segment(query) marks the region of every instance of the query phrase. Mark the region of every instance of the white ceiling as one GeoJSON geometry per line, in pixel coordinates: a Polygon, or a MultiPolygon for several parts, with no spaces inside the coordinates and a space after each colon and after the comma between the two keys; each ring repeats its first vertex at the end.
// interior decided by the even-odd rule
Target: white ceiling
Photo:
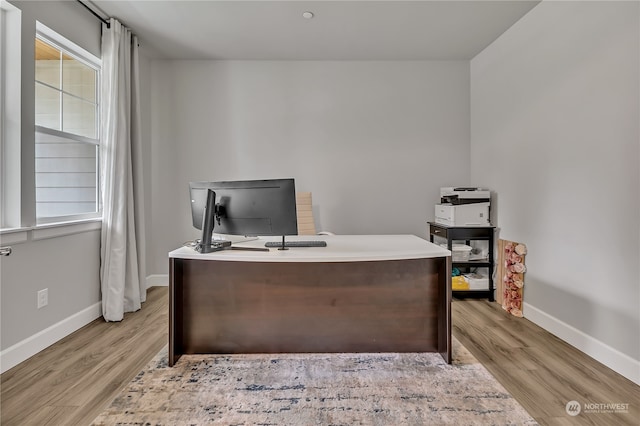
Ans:
{"type": "Polygon", "coordinates": [[[447,0],[443,1],[248,1],[206,1],[92,0],[90,5],[95,7],[105,16],[117,18],[136,33],[148,54],[153,57],[175,59],[257,59],[280,60],[442,60],[470,59],[480,52],[539,2],[526,0],[472,1],[447,0]],[[312,11],[316,17],[309,20],[302,17],[304,11],[312,11]]]}

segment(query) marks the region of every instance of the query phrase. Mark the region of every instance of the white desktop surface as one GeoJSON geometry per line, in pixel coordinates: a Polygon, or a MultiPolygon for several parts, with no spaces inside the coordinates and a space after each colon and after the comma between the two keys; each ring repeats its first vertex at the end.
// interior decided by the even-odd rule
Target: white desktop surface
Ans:
{"type": "MultiPolygon", "coordinates": [[[[182,247],[169,253],[170,258],[204,260],[259,262],[350,262],[416,259],[442,257],[451,256],[450,251],[414,235],[301,235],[286,237],[286,240],[323,240],[327,242],[327,247],[290,248],[284,251],[276,248],[271,248],[267,251],[256,251],[224,250],[210,253],[202,254],[189,247],[182,247]]],[[[265,241],[281,241],[281,237],[261,237],[257,240],[234,244],[237,247],[257,247],[264,248],[265,241]]]]}

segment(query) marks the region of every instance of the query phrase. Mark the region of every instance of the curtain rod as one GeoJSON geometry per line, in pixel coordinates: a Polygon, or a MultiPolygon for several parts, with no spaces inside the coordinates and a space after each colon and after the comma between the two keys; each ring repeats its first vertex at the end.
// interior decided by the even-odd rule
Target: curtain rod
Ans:
{"type": "Polygon", "coordinates": [[[109,21],[98,14],[91,8],[84,3],[84,2],[80,0],[76,0],[76,1],[89,11],[92,14],[102,22],[106,24],[108,28],[110,26],[110,22],[109,21]]]}

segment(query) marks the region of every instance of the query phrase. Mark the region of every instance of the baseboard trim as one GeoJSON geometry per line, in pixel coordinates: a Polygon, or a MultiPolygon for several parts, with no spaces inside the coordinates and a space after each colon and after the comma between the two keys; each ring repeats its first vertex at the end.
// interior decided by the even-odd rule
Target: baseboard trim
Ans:
{"type": "Polygon", "coordinates": [[[523,303],[523,311],[524,317],[558,337],[613,370],[627,378],[635,383],[640,385],[640,362],[566,323],[527,303],[523,303]]]}
{"type": "MultiPolygon", "coordinates": [[[[99,302],[31,336],[0,352],[0,373],[7,371],[70,334],[88,324],[102,315],[102,303],[99,302]]],[[[168,275],[157,274],[146,276],[146,284],[147,288],[158,286],[168,286],[169,279],[168,275]]]]}
{"type": "Polygon", "coordinates": [[[77,330],[88,324],[102,315],[102,304],[99,302],[35,334],[0,352],[0,373],[3,373],[29,358],[77,330]]]}
{"type": "Polygon", "coordinates": [[[168,286],[169,284],[169,278],[168,274],[153,274],[155,275],[150,275],[146,277],[146,285],[147,289],[151,287],[157,287],[168,286]]]}

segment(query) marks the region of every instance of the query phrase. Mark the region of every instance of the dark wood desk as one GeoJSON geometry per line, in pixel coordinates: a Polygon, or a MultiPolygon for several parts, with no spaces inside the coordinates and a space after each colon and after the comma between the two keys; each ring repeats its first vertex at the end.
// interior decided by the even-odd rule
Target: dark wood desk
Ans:
{"type": "MultiPolygon", "coordinates": [[[[450,284],[451,258],[448,251],[417,237],[408,235],[388,235],[384,236],[321,236],[329,245],[323,248],[301,248],[282,251],[272,249],[268,252],[228,251],[200,254],[188,248],[181,248],[170,253],[170,299],[169,364],[173,365],[182,354],[217,353],[352,352],[440,352],[447,362],[451,362],[451,297],[450,284]]],[[[264,239],[243,244],[247,246],[264,246],[264,239]]]]}

